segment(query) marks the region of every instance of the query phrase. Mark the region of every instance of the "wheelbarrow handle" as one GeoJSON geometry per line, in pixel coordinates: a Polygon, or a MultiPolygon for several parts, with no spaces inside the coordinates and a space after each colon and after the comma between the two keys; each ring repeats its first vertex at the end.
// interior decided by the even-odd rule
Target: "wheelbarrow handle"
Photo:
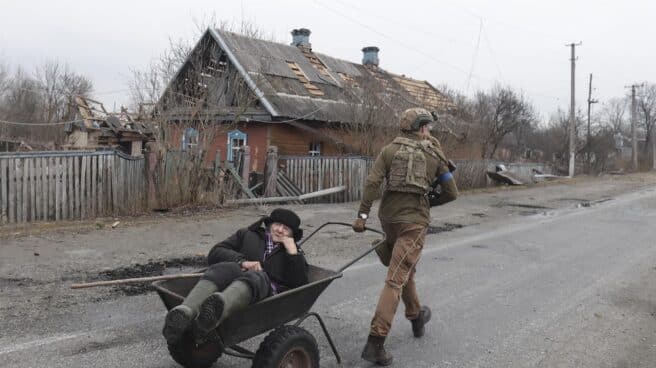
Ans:
{"type": "MultiPolygon", "coordinates": [[[[306,236],[300,241],[298,243],[299,246],[303,244],[312,237],[318,232],[325,227],[329,225],[340,225],[349,227],[353,226],[351,224],[342,222],[326,222],[313,231],[313,232],[306,236]]],[[[381,231],[373,228],[365,227],[365,230],[371,231],[379,234],[384,236],[384,233],[381,231]]]]}
{"type": "MultiPolygon", "coordinates": [[[[354,259],[350,261],[339,269],[338,272],[342,273],[344,271],[349,267],[357,262],[369,254],[373,251],[379,246],[385,242],[386,238],[383,238],[368,249],[363,252],[355,258],[354,259]]],[[[370,229],[365,227],[366,230],[370,230],[384,235],[383,233],[374,229],[370,229]]]]}
{"type": "MultiPolygon", "coordinates": [[[[346,269],[366,256],[373,251],[380,245],[385,242],[385,234],[380,230],[374,228],[366,227],[365,228],[366,231],[370,231],[382,235],[383,239],[359,255],[354,259],[350,261],[339,269],[338,272],[342,272],[346,269]]],[[[300,246],[312,237],[318,232],[325,227],[329,225],[338,225],[350,227],[352,226],[351,224],[342,222],[326,222],[320,226],[307,236],[302,239],[298,244],[300,246]]]]}

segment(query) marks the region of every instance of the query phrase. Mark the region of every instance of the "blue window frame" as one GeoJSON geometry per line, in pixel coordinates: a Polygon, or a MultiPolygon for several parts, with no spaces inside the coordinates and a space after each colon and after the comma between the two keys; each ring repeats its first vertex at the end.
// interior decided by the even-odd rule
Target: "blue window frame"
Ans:
{"type": "Polygon", "coordinates": [[[182,140],[182,144],[181,148],[184,152],[185,151],[189,149],[192,149],[197,146],[198,142],[198,132],[196,129],[192,128],[186,128],[183,133],[182,140]]]}
{"type": "Polygon", "coordinates": [[[241,147],[247,145],[247,134],[238,130],[233,130],[228,133],[227,152],[227,157],[228,161],[233,161],[235,156],[235,152],[241,147]]]}

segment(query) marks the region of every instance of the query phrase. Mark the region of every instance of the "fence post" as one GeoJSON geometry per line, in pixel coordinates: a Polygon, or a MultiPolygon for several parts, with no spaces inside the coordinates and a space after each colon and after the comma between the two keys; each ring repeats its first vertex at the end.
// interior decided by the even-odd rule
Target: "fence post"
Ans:
{"type": "Polygon", "coordinates": [[[264,190],[264,197],[272,197],[276,195],[277,188],[278,154],[278,148],[275,146],[270,146],[267,150],[267,157],[265,165],[264,190]]]}
{"type": "Polygon", "coordinates": [[[243,152],[242,159],[242,168],[241,166],[242,172],[241,170],[242,179],[245,185],[248,186],[249,182],[250,168],[251,153],[250,146],[243,146],[242,148],[243,152]]]}
{"type": "Polygon", "coordinates": [[[215,176],[218,175],[219,171],[220,171],[222,166],[221,163],[221,151],[218,149],[217,149],[215,154],[214,167],[214,174],[215,176]]]}

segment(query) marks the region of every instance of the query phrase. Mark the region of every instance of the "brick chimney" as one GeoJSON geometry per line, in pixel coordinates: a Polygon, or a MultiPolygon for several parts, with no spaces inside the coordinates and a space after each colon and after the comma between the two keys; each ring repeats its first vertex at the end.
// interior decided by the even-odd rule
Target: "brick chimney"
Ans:
{"type": "Polygon", "coordinates": [[[309,41],[309,37],[311,33],[310,29],[304,28],[294,29],[291,33],[293,37],[291,45],[304,48],[311,49],[311,45],[309,41]]]}
{"type": "Polygon", "coordinates": [[[366,66],[376,66],[376,68],[379,64],[379,60],[378,56],[379,48],[375,46],[368,46],[370,47],[366,47],[362,48],[363,56],[362,64],[366,66]]]}

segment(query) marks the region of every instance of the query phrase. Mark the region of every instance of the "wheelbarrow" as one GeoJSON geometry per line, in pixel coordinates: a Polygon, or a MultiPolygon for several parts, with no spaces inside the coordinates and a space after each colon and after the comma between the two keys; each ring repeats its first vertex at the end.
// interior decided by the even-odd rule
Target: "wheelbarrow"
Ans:
{"type": "MultiPolygon", "coordinates": [[[[178,343],[168,345],[169,352],[176,362],[187,368],[202,368],[209,367],[223,354],[252,360],[252,367],[257,368],[319,368],[319,351],[317,343],[312,334],[300,326],[308,317],[314,317],[318,322],[330,346],[338,364],[341,364],[341,358],[321,317],[315,312],[309,311],[319,296],[333,280],[342,277],[343,271],[370,253],[379,245],[384,242],[384,238],[336,271],[309,265],[308,275],[309,283],[262,300],[239,311],[225,320],[201,343],[197,343],[190,332],[178,343]],[[259,346],[256,353],[238,345],[242,342],[271,330],[259,346]]],[[[175,279],[154,282],[153,285],[168,310],[182,303],[184,298],[199,280],[200,276],[194,278],[175,279]]],[[[300,241],[299,245],[304,243],[326,226],[333,225],[351,226],[350,224],[339,222],[326,222],[300,241]]],[[[385,236],[381,231],[370,228],[365,229],[385,236]]]]}

